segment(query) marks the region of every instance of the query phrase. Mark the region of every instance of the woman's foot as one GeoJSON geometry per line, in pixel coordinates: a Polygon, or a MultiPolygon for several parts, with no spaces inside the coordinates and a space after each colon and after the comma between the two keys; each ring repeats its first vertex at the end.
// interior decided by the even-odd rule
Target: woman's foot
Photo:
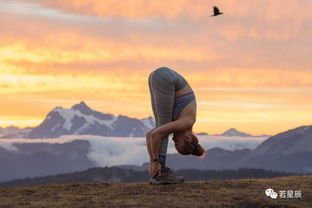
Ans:
{"type": "Polygon", "coordinates": [[[176,179],[182,182],[184,182],[184,180],[185,180],[183,176],[175,176],[171,170],[170,168],[166,167],[162,167],[161,174],[167,175],[173,177],[178,178],[176,179]]]}
{"type": "Polygon", "coordinates": [[[185,181],[184,177],[180,176],[175,176],[170,169],[171,168],[165,167],[164,166],[161,170],[161,174],[160,176],[156,176],[152,178],[150,178],[150,184],[158,185],[163,184],[179,184],[184,182],[185,181]]]}

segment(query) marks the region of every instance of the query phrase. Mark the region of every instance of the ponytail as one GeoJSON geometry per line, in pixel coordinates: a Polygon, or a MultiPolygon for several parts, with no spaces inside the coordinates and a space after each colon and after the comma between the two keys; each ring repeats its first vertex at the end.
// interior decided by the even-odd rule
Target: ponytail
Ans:
{"type": "Polygon", "coordinates": [[[186,142],[183,148],[181,149],[177,149],[178,152],[183,155],[194,155],[199,157],[204,158],[207,153],[203,148],[198,142],[198,138],[193,134],[192,135],[192,141],[190,142],[186,142]]]}

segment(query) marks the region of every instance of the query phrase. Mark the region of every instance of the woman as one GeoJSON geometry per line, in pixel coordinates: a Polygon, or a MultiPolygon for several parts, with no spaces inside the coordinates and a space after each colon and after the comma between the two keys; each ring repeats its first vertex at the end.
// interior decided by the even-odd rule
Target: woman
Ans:
{"type": "Polygon", "coordinates": [[[183,183],[184,179],[183,177],[173,175],[169,168],[165,165],[168,141],[169,134],[173,133],[173,142],[174,140],[176,150],[181,154],[188,155],[205,156],[205,151],[198,143],[198,139],[193,133],[192,128],[196,120],[196,99],[193,91],[187,81],[182,76],[172,69],[165,67],[161,67],[150,73],[148,80],[153,112],[156,124],[156,128],[146,134],[147,147],[150,158],[150,165],[149,174],[151,178],[149,183],[154,184],[183,183]]]}

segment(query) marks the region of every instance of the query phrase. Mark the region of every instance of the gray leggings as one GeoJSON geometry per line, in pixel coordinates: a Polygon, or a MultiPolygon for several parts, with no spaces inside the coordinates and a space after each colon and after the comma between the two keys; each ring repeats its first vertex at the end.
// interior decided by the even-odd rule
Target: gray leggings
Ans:
{"type": "MultiPolygon", "coordinates": [[[[188,82],[179,74],[175,71],[169,68],[165,67],[160,67],[150,73],[148,80],[152,107],[155,120],[156,128],[172,121],[172,115],[174,106],[175,92],[180,89],[184,87],[188,82]]],[[[162,166],[165,166],[167,150],[168,143],[168,139],[169,135],[167,135],[161,140],[161,144],[159,154],[159,160],[162,166]]]]}

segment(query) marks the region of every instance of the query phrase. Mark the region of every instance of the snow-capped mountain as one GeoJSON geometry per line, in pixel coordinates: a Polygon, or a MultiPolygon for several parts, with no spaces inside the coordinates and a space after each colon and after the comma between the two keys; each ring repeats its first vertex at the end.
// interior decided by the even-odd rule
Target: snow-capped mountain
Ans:
{"type": "Polygon", "coordinates": [[[93,110],[82,101],[80,103],[73,106],[69,109],[58,107],[54,108],[47,116],[43,122],[37,127],[33,128],[30,133],[25,137],[30,138],[49,138],[58,137],[62,135],[78,135],[87,134],[105,136],[128,137],[140,137],[145,136],[145,133],[154,127],[154,119],[150,117],[139,120],[141,119],[130,118],[126,116],[121,115],[115,116],[111,114],[107,114],[103,113],[93,110]]]}
{"type": "Polygon", "coordinates": [[[252,135],[242,132],[239,131],[234,128],[231,128],[227,130],[223,133],[218,135],[219,136],[237,136],[244,137],[248,137],[252,136],[252,135]]]}
{"type": "Polygon", "coordinates": [[[246,137],[271,137],[272,135],[265,134],[259,135],[252,135],[244,132],[238,131],[238,130],[234,128],[231,128],[227,130],[223,133],[221,134],[217,134],[214,136],[231,136],[246,137]]]}
{"type": "Polygon", "coordinates": [[[209,134],[205,132],[199,132],[197,133],[196,134],[196,135],[203,136],[207,136],[209,134]]]}

